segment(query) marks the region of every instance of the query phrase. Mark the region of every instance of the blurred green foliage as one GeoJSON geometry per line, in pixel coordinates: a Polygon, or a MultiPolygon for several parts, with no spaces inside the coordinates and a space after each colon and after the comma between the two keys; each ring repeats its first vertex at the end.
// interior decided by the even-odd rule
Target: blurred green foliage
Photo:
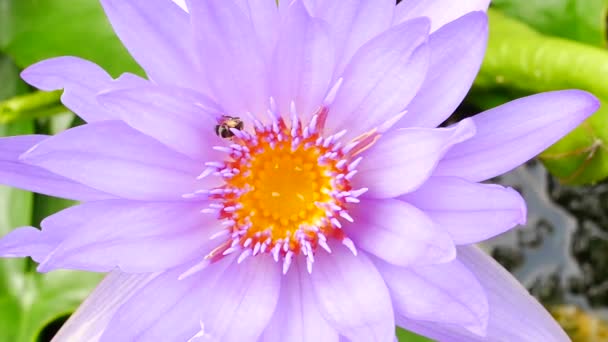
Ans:
{"type": "Polygon", "coordinates": [[[601,47],[605,47],[607,0],[492,0],[492,6],[509,16],[526,23],[540,32],[548,35],[561,37],[601,47]]]}
{"type": "MultiPolygon", "coordinates": [[[[608,0],[494,0],[490,16],[490,37],[486,59],[467,101],[482,109],[493,107],[520,96],[543,91],[570,88],[577,88],[591,91],[608,103],[608,53],[606,49],[606,14],[608,0]]],[[[115,76],[127,71],[144,75],[114,34],[97,0],[0,0],[0,100],[11,99],[0,103],[0,136],[7,135],[58,132],[73,123],[73,117],[58,101],[58,93],[45,94],[33,93],[18,77],[19,69],[46,58],[67,55],[79,56],[96,62],[115,76]]],[[[0,341],[33,342],[47,324],[71,313],[99,279],[99,275],[67,271],[41,275],[35,272],[34,265],[30,260],[18,259],[12,260],[0,259],[0,341]]],[[[579,184],[596,182],[608,176],[608,157],[606,153],[608,109],[603,105],[601,110],[567,137],[543,153],[541,158],[549,170],[565,182],[579,184]]],[[[17,226],[38,225],[42,218],[73,203],[4,187],[0,187],[0,236],[17,226]]],[[[425,339],[398,328],[397,333],[400,341],[421,341],[425,339]]]]}
{"type": "Polygon", "coordinates": [[[53,57],[69,55],[77,56],[94,61],[114,76],[126,71],[144,74],[122,45],[114,33],[98,0],[0,0],[0,49],[12,58],[19,67],[23,68],[41,60],[53,57]]]}

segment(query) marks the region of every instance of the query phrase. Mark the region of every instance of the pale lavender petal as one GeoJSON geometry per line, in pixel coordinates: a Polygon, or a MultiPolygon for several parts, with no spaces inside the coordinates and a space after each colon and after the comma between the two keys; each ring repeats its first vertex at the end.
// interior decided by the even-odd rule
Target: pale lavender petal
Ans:
{"type": "Polygon", "coordinates": [[[449,0],[420,0],[414,1],[410,0],[408,1],[403,1],[397,5],[394,20],[394,24],[396,25],[410,19],[418,17],[426,17],[430,18],[432,24],[431,29],[432,32],[470,12],[477,11],[486,11],[490,3],[490,0],[461,0],[457,1],[449,0]]]}
{"type": "Polygon", "coordinates": [[[16,230],[0,241],[0,254],[28,255],[41,264],[39,270],[44,272],[55,269],[78,269],[102,272],[109,271],[117,267],[126,272],[150,272],[159,271],[182,264],[209,252],[217,243],[209,240],[209,236],[221,229],[216,219],[208,215],[201,214],[200,210],[204,203],[156,202],[144,202],[120,200],[90,202],[64,210],[42,221],[42,231],[25,228],[16,230]],[[20,237],[19,245],[13,246],[9,245],[16,236],[20,237]]]}
{"type": "Polygon", "coordinates": [[[201,314],[206,306],[205,300],[231,263],[230,258],[211,265],[202,271],[179,281],[179,276],[186,270],[186,266],[162,273],[145,286],[141,288],[119,307],[110,319],[100,341],[127,341],[139,339],[147,333],[150,337],[150,332],[157,326],[155,340],[178,341],[185,341],[196,334],[200,327],[201,314]],[[168,322],[180,322],[172,327],[168,326],[168,322]]]}
{"type": "Polygon", "coordinates": [[[204,327],[204,336],[212,341],[253,341],[261,335],[263,330],[270,320],[279,297],[281,276],[280,270],[270,257],[249,258],[240,265],[235,264],[232,257],[213,264],[204,270],[180,281],[178,277],[183,268],[162,275],[129,300],[116,314],[102,337],[101,341],[131,340],[135,339],[146,340],[185,341],[193,337],[204,327]],[[154,306],[150,306],[149,302],[155,302],[154,306]]]}
{"type": "Polygon", "coordinates": [[[91,122],[116,119],[113,113],[98,105],[95,99],[96,94],[106,89],[128,87],[132,85],[131,81],[124,82],[119,80],[113,82],[111,77],[99,66],[91,62],[75,57],[59,57],[42,61],[29,67],[22,72],[21,77],[30,84],[45,91],[64,89],[61,100],[64,105],[86,121],[91,122]]]}
{"type": "Polygon", "coordinates": [[[133,128],[159,141],[176,151],[183,153],[192,158],[205,161],[215,160],[220,157],[211,147],[222,143],[215,133],[215,125],[217,125],[217,119],[221,114],[214,103],[203,95],[196,92],[178,88],[151,85],[146,87],[106,92],[97,97],[100,103],[133,128]]]}
{"type": "Polygon", "coordinates": [[[50,171],[118,197],[133,199],[154,200],[181,199],[182,194],[191,193],[205,184],[197,184],[196,178],[203,167],[200,163],[169,149],[155,140],[144,135],[117,121],[106,121],[73,128],[43,141],[21,156],[21,160],[29,164],[45,168],[50,171]]]}
{"type": "Polygon", "coordinates": [[[391,0],[350,0],[336,1],[314,0],[303,0],[313,16],[323,19],[328,23],[333,40],[337,55],[336,65],[335,78],[340,77],[348,64],[357,51],[366,43],[375,37],[388,29],[391,25],[395,8],[395,1],[391,0]]]}
{"type": "Polygon", "coordinates": [[[305,123],[311,117],[314,111],[320,107],[324,98],[328,92],[334,68],[334,48],[327,31],[327,23],[318,19],[311,18],[301,1],[297,1],[290,6],[281,28],[281,35],[275,53],[273,63],[274,68],[273,75],[272,89],[277,101],[279,111],[289,118],[291,101],[295,103],[298,115],[305,123]]]}
{"type": "Polygon", "coordinates": [[[338,334],[322,316],[318,309],[310,281],[310,276],[306,269],[305,260],[302,258],[294,262],[289,271],[282,279],[279,302],[273,316],[262,337],[259,342],[281,342],[285,341],[296,342],[307,342],[311,341],[320,342],[338,342],[338,334]]]}
{"type": "Polygon", "coordinates": [[[137,240],[126,237],[110,241],[96,241],[80,246],[73,242],[71,246],[62,247],[56,252],[50,254],[48,259],[43,260],[37,271],[46,272],[58,269],[69,269],[100,272],[107,272],[117,267],[121,270],[131,273],[154,272],[168,269],[206,254],[216,246],[204,245],[210,234],[206,231],[199,231],[192,230],[190,231],[142,238],[137,240]]]}
{"type": "Polygon", "coordinates": [[[468,92],[481,65],[484,56],[488,35],[486,14],[482,12],[472,12],[446,25],[429,36],[430,62],[429,71],[422,87],[416,96],[408,106],[406,115],[394,127],[436,127],[451,115],[468,92]]]}
{"type": "Polygon", "coordinates": [[[58,175],[39,167],[26,164],[19,160],[19,156],[30,149],[37,144],[50,137],[42,135],[24,135],[19,136],[0,138],[0,184],[16,187],[52,196],[65,198],[83,201],[105,199],[112,198],[113,196],[91,188],[69,179],[58,175]]]}
{"type": "Polygon", "coordinates": [[[477,115],[472,118],[478,131],[473,138],[454,146],[445,156],[436,169],[435,176],[456,176],[472,181],[483,181],[504,173],[522,164],[540,153],[568,133],[599,108],[599,101],[589,93],[578,90],[567,90],[538,94],[513,101],[477,115]]]}
{"type": "Polygon", "coordinates": [[[158,274],[129,274],[118,271],[113,271],[107,275],[104,279],[86,299],[77,310],[62,327],[59,332],[55,335],[53,341],[78,341],[97,342],[100,338],[115,313],[125,302],[156,277],[158,274]]]}
{"type": "Polygon", "coordinates": [[[275,2],[264,0],[233,0],[240,6],[242,11],[250,18],[256,35],[259,40],[260,48],[264,51],[264,56],[267,61],[271,60],[275,49],[276,43],[280,33],[279,27],[280,21],[278,8],[275,2]]]}
{"type": "Polygon", "coordinates": [[[186,266],[162,273],[122,304],[109,321],[100,341],[128,341],[138,339],[142,340],[142,336],[147,334],[151,338],[157,340],[178,341],[185,341],[196,334],[200,327],[201,316],[206,307],[206,299],[233,261],[233,258],[227,258],[211,265],[202,271],[191,276],[180,280],[180,275],[188,268],[186,266]],[[173,326],[169,326],[170,323],[178,323],[173,326]],[[153,329],[156,336],[151,334],[153,329]],[[148,305],[153,302],[153,306],[148,305]]]}
{"type": "Polygon", "coordinates": [[[498,235],[520,224],[526,224],[526,205],[524,200],[518,192],[513,189],[498,185],[473,183],[454,177],[430,177],[425,184],[414,192],[401,196],[400,199],[409,203],[424,211],[443,229],[447,230],[452,237],[455,243],[460,245],[476,243],[498,235]]]}
{"type": "Polygon", "coordinates": [[[268,74],[268,66],[264,56],[264,52],[260,47],[254,26],[251,20],[234,1],[218,0],[209,0],[203,1],[191,0],[187,2],[192,18],[201,63],[213,94],[221,107],[229,115],[238,116],[248,112],[264,115],[267,109],[270,96],[268,74]]]}
{"type": "Polygon", "coordinates": [[[325,319],[342,335],[354,342],[361,341],[392,341],[395,334],[394,327],[394,316],[391,301],[388,290],[379,272],[367,256],[362,253],[355,256],[345,246],[337,245],[332,247],[332,254],[317,254],[314,269],[311,275],[312,285],[319,308],[325,319]]]}
{"type": "Polygon", "coordinates": [[[40,230],[33,227],[21,227],[11,231],[0,239],[0,256],[4,258],[13,258],[32,257],[33,260],[38,261],[44,260],[44,259],[61,240],[54,240],[51,238],[45,239],[41,238],[40,230]]]}
{"type": "MultiPolygon", "coordinates": [[[[237,266],[232,265],[222,277],[199,303],[203,303],[205,310],[200,320],[206,325],[209,336],[218,340],[227,342],[252,341],[259,337],[269,322],[275,310],[278,301],[280,290],[281,270],[270,256],[260,256],[248,259],[237,266]]],[[[180,321],[177,320],[167,326],[171,329],[180,321]]]]}
{"type": "Polygon", "coordinates": [[[458,258],[477,278],[483,287],[488,297],[490,309],[490,319],[488,327],[488,338],[494,337],[498,340],[517,341],[558,341],[567,340],[565,333],[558,324],[538,301],[505,269],[479,248],[471,245],[458,247],[458,258]]]}
{"type": "Polygon", "coordinates": [[[379,200],[371,200],[367,199],[361,201],[360,205],[353,209],[354,223],[346,225],[344,229],[348,236],[354,241],[356,246],[367,251],[392,264],[404,266],[415,265],[426,265],[447,262],[455,258],[456,252],[455,246],[449,234],[438,226],[423,212],[407,203],[395,199],[379,200]]]}
{"type": "Polygon", "coordinates": [[[453,324],[463,327],[475,334],[484,336],[488,322],[489,312],[488,301],[483,288],[472,273],[458,260],[442,264],[427,266],[399,267],[376,259],[375,263],[390,290],[394,308],[397,314],[413,320],[428,321],[441,324],[453,324]]]}
{"type": "Polygon", "coordinates": [[[330,113],[327,120],[327,129],[331,132],[337,132],[348,127],[347,137],[353,138],[370,130],[394,118],[408,105],[420,88],[426,76],[429,56],[429,50],[426,43],[429,24],[427,19],[419,18],[408,22],[388,30],[365,44],[355,55],[345,71],[343,77],[343,83],[330,107],[330,113]]]}
{"type": "Polygon", "coordinates": [[[546,341],[571,341],[563,330],[540,303],[528,293],[512,275],[485,253],[475,246],[463,246],[458,248],[458,260],[472,272],[481,284],[488,298],[489,306],[489,320],[485,338],[476,336],[462,328],[454,325],[435,324],[430,322],[410,320],[402,315],[397,315],[397,324],[434,339],[465,342],[472,341],[523,341],[527,342],[546,341]]]}
{"type": "Polygon", "coordinates": [[[409,128],[390,131],[379,140],[372,148],[365,152],[364,158],[358,168],[359,172],[353,180],[354,187],[365,187],[370,189],[364,196],[378,198],[391,198],[418,189],[431,174],[445,153],[456,144],[471,138],[475,133],[475,127],[472,121],[467,119],[462,121],[456,125],[446,128],[409,128]]]}
{"type": "Polygon", "coordinates": [[[101,2],[114,30],[131,54],[143,68],[150,79],[157,83],[181,86],[202,90],[206,89],[203,79],[199,71],[194,46],[194,42],[189,15],[181,8],[169,0],[102,0],[101,2]]]}

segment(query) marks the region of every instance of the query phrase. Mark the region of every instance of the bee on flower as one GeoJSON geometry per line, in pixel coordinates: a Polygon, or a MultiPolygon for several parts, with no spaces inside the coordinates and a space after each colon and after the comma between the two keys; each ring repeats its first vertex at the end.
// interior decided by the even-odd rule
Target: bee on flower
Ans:
{"type": "Polygon", "coordinates": [[[244,129],[244,122],[238,117],[234,117],[223,115],[220,119],[218,123],[215,127],[215,131],[216,135],[222,138],[227,139],[233,138],[234,134],[231,130],[233,129],[242,130],[244,129]]]}

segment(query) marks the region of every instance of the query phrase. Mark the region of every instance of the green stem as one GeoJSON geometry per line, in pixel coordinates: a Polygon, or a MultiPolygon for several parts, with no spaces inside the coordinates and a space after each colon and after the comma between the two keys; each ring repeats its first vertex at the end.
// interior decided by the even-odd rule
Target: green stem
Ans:
{"type": "Polygon", "coordinates": [[[0,102],[0,112],[10,111],[13,112],[22,112],[34,110],[56,104],[60,102],[61,91],[45,92],[40,91],[14,97],[4,101],[0,102]]]}
{"type": "Polygon", "coordinates": [[[0,102],[0,124],[4,124],[21,120],[25,120],[52,116],[58,114],[68,111],[64,106],[60,104],[61,91],[55,91],[53,92],[36,92],[11,98],[0,102]]]}
{"type": "Polygon", "coordinates": [[[6,124],[19,121],[25,120],[29,120],[41,118],[49,117],[67,112],[69,110],[62,105],[57,105],[45,108],[41,108],[36,110],[24,112],[0,112],[0,124],[6,124]]]}

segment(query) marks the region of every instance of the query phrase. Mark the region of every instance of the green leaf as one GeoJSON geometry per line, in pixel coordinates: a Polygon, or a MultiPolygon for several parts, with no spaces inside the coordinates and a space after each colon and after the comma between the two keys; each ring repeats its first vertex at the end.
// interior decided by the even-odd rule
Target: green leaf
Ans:
{"type": "MultiPolygon", "coordinates": [[[[0,55],[0,80],[2,80],[2,86],[0,86],[0,101],[13,97],[17,95],[25,93],[28,89],[27,85],[19,79],[19,73],[13,62],[6,56],[0,55]]],[[[0,2],[4,0],[0,0],[0,2]]]]}
{"type": "Polygon", "coordinates": [[[81,57],[93,61],[101,66],[114,76],[127,71],[143,74],[141,70],[131,57],[115,35],[106,17],[98,0],[0,0],[0,49],[13,58],[17,65],[23,68],[46,58],[69,55],[81,57]]]}
{"type": "Polygon", "coordinates": [[[427,342],[432,341],[432,340],[422,336],[416,334],[399,327],[397,327],[396,332],[397,338],[399,342],[427,342]]]}
{"type": "MultiPolygon", "coordinates": [[[[502,95],[495,96],[492,104],[496,105],[501,96],[508,99],[509,93],[518,95],[572,88],[585,90],[594,94],[604,101],[608,101],[608,83],[600,81],[608,78],[608,51],[569,40],[542,35],[518,21],[509,18],[496,11],[490,10],[490,35],[487,52],[470,99],[475,103],[484,107],[488,102],[476,94],[491,91],[502,95]]],[[[551,147],[540,156],[549,170],[565,183],[576,184],[594,183],[608,176],[608,151],[606,147],[608,143],[608,112],[603,105],[602,109],[558,143],[551,147]]]]}
{"type": "Polygon", "coordinates": [[[606,25],[606,13],[608,6],[608,1],[604,0],[492,0],[493,7],[502,11],[512,17],[520,20],[530,25],[540,32],[550,35],[571,39],[589,44],[603,47],[605,43],[606,25]]]}
{"type": "MultiPolygon", "coordinates": [[[[0,259],[0,341],[23,342],[34,342],[46,325],[59,318],[71,314],[100,279],[102,275],[70,271],[57,271],[47,274],[36,273],[32,262],[27,259],[0,259]]],[[[73,204],[72,202],[37,195],[17,189],[0,186],[0,237],[16,227],[36,224],[42,217],[73,204]]],[[[3,87],[0,87],[0,100],[20,94],[28,88],[18,79],[18,70],[6,56],[0,55],[0,78],[3,82],[3,87]]],[[[34,123],[30,121],[22,121],[8,125],[0,125],[0,136],[34,133],[34,123]]]]}
{"type": "Polygon", "coordinates": [[[518,21],[508,18],[498,12],[490,10],[488,13],[490,18],[490,35],[485,58],[479,75],[476,81],[476,85],[488,88],[501,87],[515,88],[532,92],[570,88],[574,87],[589,91],[601,97],[608,99],[608,85],[604,82],[597,82],[608,76],[608,51],[568,40],[542,35],[518,21]]]}

